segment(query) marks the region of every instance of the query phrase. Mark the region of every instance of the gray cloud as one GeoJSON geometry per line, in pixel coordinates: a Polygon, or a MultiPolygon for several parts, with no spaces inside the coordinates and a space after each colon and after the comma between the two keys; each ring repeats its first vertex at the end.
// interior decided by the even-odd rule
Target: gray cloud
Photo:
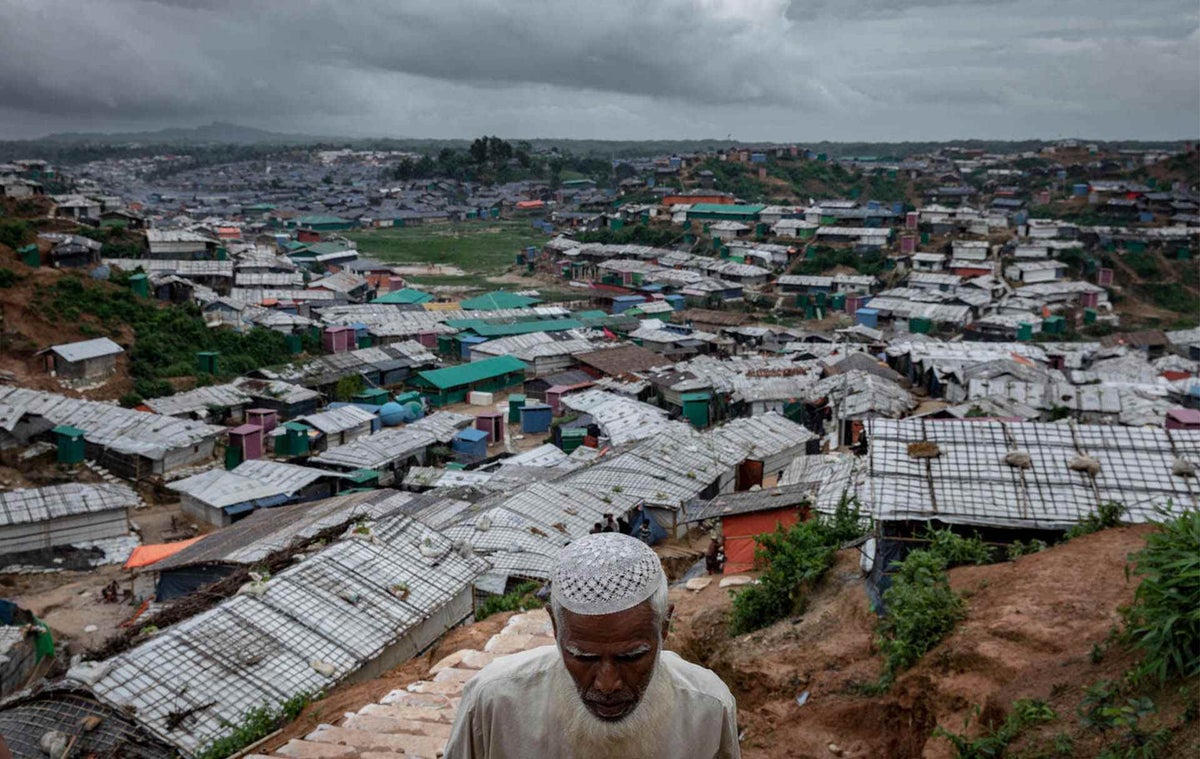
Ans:
{"type": "Polygon", "coordinates": [[[147,127],[222,119],[287,131],[327,131],[376,135],[467,136],[482,133],[602,137],[736,136],[745,139],[914,139],[971,136],[1013,137],[1073,133],[1101,137],[1184,137],[1200,132],[1200,34],[1195,0],[1153,0],[1136,4],[1107,0],[1005,0],[655,0],[555,0],[408,0],[310,0],[11,0],[0,7],[0,136],[142,124],[147,127]]]}

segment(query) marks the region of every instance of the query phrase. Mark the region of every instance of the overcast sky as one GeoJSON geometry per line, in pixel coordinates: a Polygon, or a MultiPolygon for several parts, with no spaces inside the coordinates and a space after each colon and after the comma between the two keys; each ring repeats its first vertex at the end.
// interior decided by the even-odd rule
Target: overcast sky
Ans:
{"type": "Polygon", "coordinates": [[[461,0],[0,0],[0,138],[23,138],[64,131],[127,131],[225,121],[279,131],[353,136],[470,137],[484,135],[625,139],[707,137],[782,141],[1064,137],[1170,139],[1200,136],[1200,2],[1190,0],[461,0]]]}

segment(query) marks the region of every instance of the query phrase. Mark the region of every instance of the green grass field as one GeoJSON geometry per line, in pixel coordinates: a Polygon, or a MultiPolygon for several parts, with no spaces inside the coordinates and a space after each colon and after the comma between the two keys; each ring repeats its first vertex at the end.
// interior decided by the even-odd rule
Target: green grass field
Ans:
{"type": "Polygon", "coordinates": [[[398,228],[350,231],[344,234],[357,243],[360,255],[398,264],[437,264],[460,267],[466,276],[412,276],[413,282],[431,285],[484,285],[486,277],[500,274],[515,264],[516,253],[531,245],[540,247],[549,237],[531,227],[527,221],[480,221],[398,228]]]}

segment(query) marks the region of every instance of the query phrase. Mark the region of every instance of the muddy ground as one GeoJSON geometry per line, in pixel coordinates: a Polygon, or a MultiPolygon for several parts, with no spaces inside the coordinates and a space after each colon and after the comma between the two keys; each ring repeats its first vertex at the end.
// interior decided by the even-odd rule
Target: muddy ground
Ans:
{"type": "MultiPolygon", "coordinates": [[[[685,656],[712,668],[727,681],[739,702],[739,723],[744,731],[743,755],[749,759],[816,757],[927,757],[941,759],[956,756],[950,742],[932,735],[938,725],[960,733],[969,717],[971,736],[1000,721],[1019,697],[1046,700],[1059,718],[1016,741],[1008,756],[1041,756],[1061,732],[1070,735],[1074,746],[1068,756],[1095,757],[1106,737],[1080,728],[1076,711],[1088,686],[1106,678],[1119,679],[1134,659],[1116,647],[1096,661],[1092,646],[1107,650],[1110,631],[1120,624],[1119,608],[1132,600],[1136,582],[1125,579],[1126,556],[1141,547],[1148,526],[1111,529],[1011,562],[951,570],[951,584],[967,598],[968,617],[886,693],[868,696],[863,687],[878,681],[882,665],[873,644],[875,620],[864,593],[856,550],[843,551],[800,617],[733,639],[726,634],[731,595],[714,584],[698,594],[675,590],[676,620],[671,644],[685,656]]],[[[1200,721],[1179,725],[1189,698],[1175,685],[1152,695],[1159,711],[1149,723],[1177,731],[1166,756],[1200,756],[1200,721]]]]}

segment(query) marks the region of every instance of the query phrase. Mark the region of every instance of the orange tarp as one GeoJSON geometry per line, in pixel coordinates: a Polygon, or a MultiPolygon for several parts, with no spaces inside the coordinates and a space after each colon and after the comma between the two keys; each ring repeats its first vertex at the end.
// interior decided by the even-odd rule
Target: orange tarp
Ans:
{"type": "Polygon", "coordinates": [[[147,566],[171,556],[202,539],[205,536],[199,536],[191,539],[169,543],[146,545],[135,548],[124,566],[125,570],[147,566]]]}

